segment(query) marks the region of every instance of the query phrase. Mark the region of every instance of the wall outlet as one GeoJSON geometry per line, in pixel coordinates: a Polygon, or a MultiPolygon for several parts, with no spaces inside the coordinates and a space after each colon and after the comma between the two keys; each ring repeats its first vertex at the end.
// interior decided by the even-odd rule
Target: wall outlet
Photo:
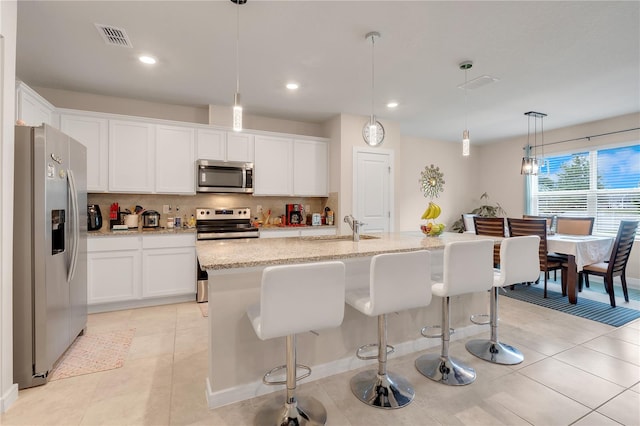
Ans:
{"type": "Polygon", "coordinates": [[[171,210],[171,205],[163,205],[163,214],[166,214],[170,212],[171,210]]]}
{"type": "Polygon", "coordinates": [[[309,206],[308,204],[304,206],[305,213],[311,213],[310,208],[310,204],[309,206]]]}
{"type": "Polygon", "coordinates": [[[261,205],[257,205],[256,208],[256,214],[261,214],[262,212],[262,207],[261,205]]]}

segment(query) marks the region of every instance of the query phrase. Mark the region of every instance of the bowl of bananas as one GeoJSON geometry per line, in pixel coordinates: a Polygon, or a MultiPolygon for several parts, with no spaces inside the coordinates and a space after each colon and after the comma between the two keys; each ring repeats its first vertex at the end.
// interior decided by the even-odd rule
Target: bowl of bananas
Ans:
{"type": "Polygon", "coordinates": [[[435,203],[430,202],[427,208],[423,214],[421,219],[429,221],[427,223],[420,226],[421,230],[425,235],[430,236],[437,236],[443,233],[445,229],[445,224],[439,223],[435,223],[435,219],[440,216],[441,210],[440,206],[435,203]]]}

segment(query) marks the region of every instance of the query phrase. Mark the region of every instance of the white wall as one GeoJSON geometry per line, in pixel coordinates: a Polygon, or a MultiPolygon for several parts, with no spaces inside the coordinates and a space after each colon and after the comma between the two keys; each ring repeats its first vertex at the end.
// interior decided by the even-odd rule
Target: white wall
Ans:
{"type": "Polygon", "coordinates": [[[15,110],[15,67],[17,7],[16,2],[3,0],[0,4],[0,34],[3,38],[3,48],[0,59],[1,80],[0,85],[0,198],[0,329],[0,413],[5,412],[18,396],[18,385],[13,383],[12,295],[12,274],[13,216],[14,124],[15,110]]]}
{"type": "MultiPolygon", "coordinates": [[[[500,203],[511,217],[520,217],[524,212],[524,178],[520,173],[520,166],[523,153],[522,147],[527,143],[525,137],[482,146],[479,150],[480,154],[481,173],[478,177],[483,187],[489,192],[491,199],[500,203]]],[[[640,114],[637,113],[546,132],[544,133],[545,142],[549,143],[639,127],[640,123],[640,114]]],[[[617,144],[640,141],[640,131],[635,131],[559,144],[545,146],[545,154],[558,153],[583,148],[613,146],[617,144]]],[[[627,268],[627,277],[636,279],[640,279],[640,242],[636,241],[633,248],[627,268]]]]}
{"type": "Polygon", "coordinates": [[[440,168],[444,175],[445,184],[443,192],[433,201],[442,207],[442,214],[436,221],[449,226],[454,222],[459,219],[461,214],[469,211],[476,206],[480,196],[485,190],[481,186],[476,172],[479,168],[480,160],[477,150],[473,149],[471,156],[463,157],[461,151],[461,144],[437,141],[404,136],[402,140],[402,146],[396,158],[397,163],[396,168],[400,171],[396,187],[397,207],[396,212],[399,225],[398,231],[419,231],[419,226],[425,221],[420,219],[430,200],[423,195],[419,181],[423,170],[432,164],[440,168]]]}

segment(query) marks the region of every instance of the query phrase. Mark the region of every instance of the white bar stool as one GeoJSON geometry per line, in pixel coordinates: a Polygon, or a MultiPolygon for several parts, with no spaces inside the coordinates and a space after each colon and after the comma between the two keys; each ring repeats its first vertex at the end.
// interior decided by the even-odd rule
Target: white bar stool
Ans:
{"type": "Polygon", "coordinates": [[[264,384],[286,384],[286,399],[284,404],[268,404],[258,411],[255,420],[256,424],[291,425],[324,425],[326,421],[326,411],[323,405],[313,398],[303,401],[298,401],[295,395],[296,381],[309,376],[312,370],[308,367],[296,364],[296,333],[339,326],[343,322],[345,291],[345,265],[341,262],[328,262],[267,267],[262,273],[261,294],[260,303],[249,307],[247,313],[257,336],[262,340],[286,336],[286,365],[277,367],[267,372],[263,378],[264,384]],[[286,381],[272,381],[268,379],[273,373],[286,368],[286,381]],[[308,371],[303,376],[296,377],[297,366],[308,371]]]}
{"type": "Polygon", "coordinates": [[[540,276],[539,250],[540,238],[535,235],[506,238],[501,242],[500,253],[500,269],[494,272],[494,280],[492,290],[492,296],[490,304],[490,313],[491,335],[490,339],[479,339],[468,341],[466,345],[467,350],[474,355],[487,361],[499,364],[511,365],[521,363],[524,358],[523,354],[517,349],[507,344],[498,341],[498,293],[500,288],[518,283],[535,281],[540,276]]]}
{"type": "Polygon", "coordinates": [[[378,359],[378,369],[360,372],[350,380],[351,390],[358,399],[368,405],[386,409],[400,408],[410,403],[414,396],[414,391],[407,379],[386,371],[387,355],[395,350],[387,344],[386,313],[427,306],[431,302],[430,253],[424,250],[411,252],[381,254],[373,257],[370,266],[370,288],[347,290],[345,302],[369,317],[378,316],[378,343],[365,345],[357,349],[356,356],[361,359],[378,359]],[[361,351],[375,346],[379,349],[377,356],[362,356],[361,351]]]}
{"type": "Polygon", "coordinates": [[[443,282],[432,284],[432,294],[443,298],[441,334],[435,335],[425,334],[426,326],[421,333],[426,337],[442,337],[442,343],[441,354],[424,354],[415,361],[415,366],[420,373],[431,379],[447,385],[464,385],[472,383],[476,377],[475,369],[465,365],[459,360],[449,356],[450,328],[450,297],[473,292],[487,291],[493,283],[493,240],[480,240],[476,241],[453,242],[446,245],[444,251],[444,265],[443,282]]]}

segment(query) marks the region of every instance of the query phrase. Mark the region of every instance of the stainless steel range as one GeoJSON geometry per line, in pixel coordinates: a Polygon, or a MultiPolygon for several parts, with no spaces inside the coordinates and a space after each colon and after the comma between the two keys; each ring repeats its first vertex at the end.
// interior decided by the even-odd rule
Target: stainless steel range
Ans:
{"type": "MultiPolygon", "coordinates": [[[[259,228],[255,227],[251,224],[251,214],[250,209],[245,207],[237,208],[225,208],[213,207],[211,208],[200,208],[196,209],[196,231],[198,240],[215,240],[249,238],[259,238],[259,228]]],[[[197,302],[208,302],[208,276],[206,270],[202,270],[198,261],[197,270],[198,281],[197,284],[197,302]]]]}

